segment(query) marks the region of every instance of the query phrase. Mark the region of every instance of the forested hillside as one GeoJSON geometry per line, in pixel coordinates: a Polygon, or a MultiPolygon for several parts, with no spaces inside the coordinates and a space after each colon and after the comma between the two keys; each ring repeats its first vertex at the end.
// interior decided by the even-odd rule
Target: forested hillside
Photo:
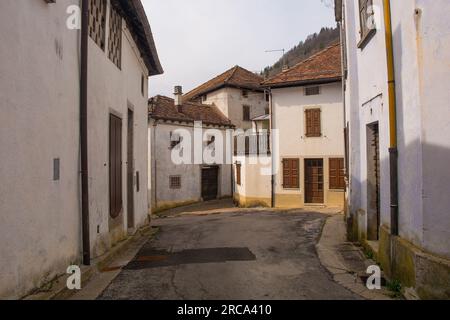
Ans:
{"type": "Polygon", "coordinates": [[[339,41],[339,28],[322,28],[320,32],[308,36],[306,40],[302,41],[296,46],[285,53],[284,57],[283,57],[272,66],[267,67],[262,71],[261,75],[268,77],[275,75],[282,71],[283,62],[285,61],[288,66],[291,67],[301,61],[309,57],[315,53],[338,41],[339,41]]]}

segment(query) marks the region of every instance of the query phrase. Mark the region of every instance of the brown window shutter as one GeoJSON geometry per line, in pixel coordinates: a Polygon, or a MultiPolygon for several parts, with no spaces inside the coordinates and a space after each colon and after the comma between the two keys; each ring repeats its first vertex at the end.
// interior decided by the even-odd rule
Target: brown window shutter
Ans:
{"type": "Polygon", "coordinates": [[[329,161],[329,185],[330,189],[342,190],[345,189],[345,180],[344,159],[342,158],[330,158],[329,161]]]}
{"type": "Polygon", "coordinates": [[[299,182],[299,159],[283,159],[283,188],[292,189],[297,189],[300,187],[299,182]]]}
{"type": "Polygon", "coordinates": [[[241,164],[236,164],[236,181],[238,185],[241,185],[241,164]]]}
{"type": "Polygon", "coordinates": [[[305,111],[306,123],[306,136],[309,137],[320,137],[321,135],[321,110],[319,109],[309,109],[305,111]]]}

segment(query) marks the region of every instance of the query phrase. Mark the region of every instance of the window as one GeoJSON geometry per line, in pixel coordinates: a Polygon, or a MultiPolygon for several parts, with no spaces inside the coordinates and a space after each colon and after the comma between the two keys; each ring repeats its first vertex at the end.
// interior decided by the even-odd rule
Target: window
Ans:
{"type": "Polygon", "coordinates": [[[266,102],[269,102],[270,100],[270,94],[266,92],[265,94],[265,98],[266,102]]]}
{"type": "Polygon", "coordinates": [[[300,188],[299,181],[299,159],[283,159],[283,188],[288,189],[298,189],[300,188]]]}
{"type": "Polygon", "coordinates": [[[241,165],[240,163],[236,163],[236,181],[237,185],[241,186],[241,165]]]}
{"type": "Polygon", "coordinates": [[[243,121],[249,121],[251,120],[250,111],[250,106],[248,106],[244,105],[243,108],[243,121]]]}
{"type": "Polygon", "coordinates": [[[170,176],[169,179],[170,189],[181,189],[181,176],[170,176]]]}
{"type": "Polygon", "coordinates": [[[105,39],[106,17],[106,0],[89,0],[89,35],[99,47],[103,50],[105,50],[105,39]]]}
{"type": "Polygon", "coordinates": [[[181,143],[181,136],[178,134],[176,134],[171,132],[170,135],[170,148],[172,149],[174,148],[181,143]]]}
{"type": "Polygon", "coordinates": [[[121,67],[121,56],[122,34],[122,18],[116,9],[112,5],[110,11],[109,29],[108,56],[111,61],[120,69],[121,67]]]}
{"type": "Polygon", "coordinates": [[[111,114],[110,117],[109,146],[109,187],[110,195],[109,199],[110,205],[110,215],[112,219],[117,218],[122,210],[122,119],[111,114]]]}
{"type": "Polygon", "coordinates": [[[248,98],[249,95],[247,90],[242,90],[242,94],[243,98],[248,98]]]}
{"type": "Polygon", "coordinates": [[[320,137],[321,135],[321,110],[319,109],[308,109],[305,111],[306,119],[306,136],[309,137],[320,137]]]}
{"type": "Polygon", "coordinates": [[[360,31],[361,41],[359,47],[364,46],[370,39],[371,35],[373,35],[376,30],[374,25],[373,9],[372,4],[373,6],[373,0],[359,0],[359,5],[360,27],[360,31]]]}
{"type": "Polygon", "coordinates": [[[203,102],[205,102],[206,101],[208,97],[207,94],[205,94],[201,96],[202,103],[203,102]]]}
{"type": "Polygon", "coordinates": [[[330,158],[329,161],[329,189],[344,190],[345,188],[345,180],[344,159],[342,158],[330,158]]]}
{"type": "Polygon", "coordinates": [[[320,93],[320,87],[318,86],[315,86],[311,87],[306,87],[304,90],[306,96],[319,95],[320,93]]]}

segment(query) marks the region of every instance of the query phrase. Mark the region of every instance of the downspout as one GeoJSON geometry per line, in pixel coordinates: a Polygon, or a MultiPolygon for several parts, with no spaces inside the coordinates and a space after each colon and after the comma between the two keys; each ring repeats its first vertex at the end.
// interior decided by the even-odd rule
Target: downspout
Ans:
{"type": "Polygon", "coordinates": [[[269,124],[270,130],[270,134],[271,144],[270,148],[271,152],[271,208],[275,208],[275,173],[274,171],[275,165],[274,152],[275,154],[274,145],[274,136],[273,132],[274,126],[273,128],[274,123],[273,118],[273,108],[272,93],[271,88],[268,88],[269,100],[270,126],[269,124]]]}
{"type": "Polygon", "coordinates": [[[389,104],[389,119],[390,141],[389,155],[390,169],[390,173],[391,213],[391,235],[397,236],[399,232],[398,216],[399,212],[398,199],[398,159],[397,136],[397,125],[396,102],[395,77],[393,43],[391,17],[391,11],[390,0],[383,0],[384,8],[385,36],[387,61],[388,86],[389,104]]]}
{"type": "Polygon", "coordinates": [[[90,265],[90,243],[89,210],[89,189],[88,166],[88,139],[87,116],[87,94],[88,86],[87,82],[88,78],[88,38],[89,16],[89,7],[88,0],[82,0],[82,14],[81,37],[81,50],[80,83],[80,127],[81,171],[81,184],[82,202],[81,206],[82,212],[82,239],[83,261],[83,265],[90,265]]]}

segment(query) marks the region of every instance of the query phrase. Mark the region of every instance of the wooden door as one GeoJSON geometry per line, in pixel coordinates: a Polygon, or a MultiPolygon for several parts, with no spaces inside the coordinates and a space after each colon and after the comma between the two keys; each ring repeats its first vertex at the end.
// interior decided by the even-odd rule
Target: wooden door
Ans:
{"type": "Polygon", "coordinates": [[[203,168],[202,171],[202,197],[204,201],[207,201],[217,199],[218,195],[218,171],[219,171],[218,167],[209,167],[207,168],[203,168]]]}
{"type": "Polygon", "coordinates": [[[110,147],[109,158],[109,182],[110,214],[111,218],[115,219],[119,216],[122,210],[122,139],[122,120],[118,117],[111,114],[110,117],[109,143],[110,147]]]}
{"type": "Polygon", "coordinates": [[[134,228],[134,129],[134,113],[132,110],[128,110],[128,123],[127,146],[127,214],[128,228],[134,228]]]}
{"type": "Polygon", "coordinates": [[[316,204],[324,204],[324,184],[323,163],[323,159],[305,159],[305,203],[316,204]]]}

